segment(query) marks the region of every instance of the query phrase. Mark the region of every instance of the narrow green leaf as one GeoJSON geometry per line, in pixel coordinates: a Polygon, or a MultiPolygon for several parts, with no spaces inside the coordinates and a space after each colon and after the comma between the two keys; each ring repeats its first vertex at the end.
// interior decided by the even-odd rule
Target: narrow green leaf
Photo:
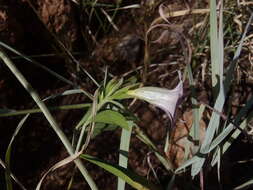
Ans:
{"type": "Polygon", "coordinates": [[[95,126],[92,136],[92,138],[94,138],[101,133],[105,131],[113,131],[117,129],[118,127],[117,125],[113,125],[109,124],[110,125],[103,123],[96,123],[95,126]]]}
{"type": "MultiPolygon", "coordinates": [[[[44,115],[52,127],[63,144],[70,155],[74,155],[74,150],[71,144],[66,136],[59,126],[58,124],[44,103],[41,99],[38,94],[33,88],[23,75],[8,57],[4,52],[5,51],[0,50],[0,56],[1,58],[5,64],[15,76],[22,85],[30,95],[37,104],[38,106],[42,111],[44,115]]],[[[77,158],[74,162],[90,186],[92,190],[97,190],[97,187],[94,181],[91,177],[81,161],[77,158]]]]}
{"type": "Polygon", "coordinates": [[[8,174],[9,173],[11,178],[17,183],[22,190],[27,190],[24,186],[17,178],[9,169],[7,165],[6,167],[6,165],[2,160],[0,157],[0,166],[3,167],[4,170],[8,170],[8,174]]]}
{"type": "Polygon", "coordinates": [[[116,90],[118,90],[123,83],[123,78],[122,78],[119,80],[118,80],[114,78],[110,80],[106,86],[105,91],[105,95],[108,96],[112,95],[116,90]]]}
{"type": "MultiPolygon", "coordinates": [[[[131,121],[128,122],[128,123],[130,130],[127,130],[123,128],[121,133],[120,146],[119,162],[119,166],[126,168],[127,168],[128,164],[128,155],[130,144],[130,142],[132,130],[134,123],[131,121]]],[[[119,190],[124,190],[125,188],[125,181],[118,177],[118,181],[117,188],[119,190]]]]}
{"type": "MultiPolygon", "coordinates": [[[[33,108],[35,109],[20,110],[0,109],[0,117],[6,117],[22,115],[26,114],[41,113],[42,113],[42,110],[39,108],[33,108]]],[[[90,104],[75,104],[73,105],[66,105],[51,107],[49,107],[47,108],[51,111],[56,110],[67,110],[78,109],[82,109],[89,108],[90,106],[90,104]]]]}
{"type": "MultiPolygon", "coordinates": [[[[223,22],[223,1],[221,1],[219,20],[219,32],[217,29],[217,20],[216,5],[216,1],[210,0],[210,26],[211,24],[210,31],[211,54],[212,74],[212,84],[214,91],[214,97],[217,97],[214,108],[220,112],[222,111],[225,100],[225,94],[223,84],[223,65],[224,67],[223,58],[223,22]],[[216,96],[218,91],[218,97],[216,96]],[[218,85],[219,87],[219,92],[218,89],[218,85]],[[219,80],[219,85],[218,83],[219,80]]],[[[203,151],[206,147],[210,147],[215,133],[219,127],[220,121],[220,116],[217,112],[213,112],[209,123],[206,132],[205,138],[201,146],[200,151],[201,154],[206,154],[208,153],[203,151]]],[[[200,157],[200,161],[193,163],[191,173],[193,177],[198,174],[203,166],[206,157],[200,157]]],[[[232,73],[228,73],[231,75],[232,73]]]]}
{"type": "MultiPolygon", "coordinates": [[[[199,107],[197,107],[198,102],[197,101],[195,97],[196,97],[196,91],[194,87],[195,84],[192,72],[191,65],[189,64],[187,64],[186,69],[188,74],[189,82],[191,86],[190,88],[193,96],[191,98],[192,105],[194,106],[193,109],[193,125],[190,131],[190,136],[192,136],[194,141],[197,142],[199,142],[199,138],[200,134],[199,129],[199,121],[201,117],[199,117],[199,107]]],[[[199,145],[197,144],[198,145],[194,145],[194,149],[197,149],[199,145]]]]}
{"type": "MultiPolygon", "coordinates": [[[[11,150],[13,142],[15,139],[15,138],[25,122],[29,116],[29,114],[27,114],[19,123],[12,136],[7,149],[5,156],[5,160],[6,166],[10,169],[11,150]]],[[[11,190],[13,189],[10,175],[9,170],[7,170],[5,171],[5,175],[7,190],[11,190]]]]}
{"type": "Polygon", "coordinates": [[[5,42],[0,41],[0,46],[1,46],[24,58],[24,59],[38,67],[46,71],[50,74],[62,81],[73,86],[75,85],[70,81],[59,74],[50,69],[43,65],[39,63],[34,60],[33,60],[27,56],[21,53],[15,49],[4,43],[5,42]]]}
{"type": "Polygon", "coordinates": [[[218,59],[219,49],[217,48],[218,44],[218,32],[217,17],[217,13],[216,9],[217,7],[216,0],[209,0],[210,4],[210,40],[211,56],[211,60],[212,78],[212,87],[217,89],[214,91],[215,93],[216,98],[217,96],[218,78],[217,78],[219,75],[219,61],[218,59]]]}
{"type": "Polygon", "coordinates": [[[104,110],[106,111],[102,111],[98,113],[95,117],[95,122],[100,122],[110,124],[117,125],[127,130],[131,130],[130,129],[127,122],[126,118],[121,114],[118,112],[110,110],[104,110]]]}
{"type": "Polygon", "coordinates": [[[134,84],[127,86],[120,89],[115,92],[111,97],[111,98],[116,100],[125,99],[132,97],[133,96],[128,95],[127,92],[129,89],[133,88],[138,86],[140,84],[134,84]]]}
{"type": "Polygon", "coordinates": [[[134,188],[138,190],[160,190],[160,187],[157,186],[148,181],[144,178],[125,168],[117,165],[111,164],[109,163],[92,156],[86,154],[82,154],[80,157],[96,165],[117,176],[121,178],[134,188]]]}
{"type": "Polygon", "coordinates": [[[158,159],[168,171],[173,171],[173,164],[169,161],[171,160],[166,159],[164,155],[161,155],[158,151],[157,147],[155,145],[149,138],[141,129],[141,128],[136,125],[135,125],[134,129],[137,136],[140,140],[144,143],[153,151],[154,151],[155,154],[158,159]]]}

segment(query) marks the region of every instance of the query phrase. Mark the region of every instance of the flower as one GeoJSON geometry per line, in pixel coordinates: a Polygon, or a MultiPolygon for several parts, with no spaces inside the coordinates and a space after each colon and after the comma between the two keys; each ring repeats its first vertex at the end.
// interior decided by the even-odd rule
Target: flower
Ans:
{"type": "Polygon", "coordinates": [[[154,87],[143,87],[133,90],[128,91],[128,94],[137,98],[140,99],[144,100],[158,107],[164,111],[165,111],[169,117],[173,122],[174,115],[180,99],[183,95],[183,83],[181,79],[181,75],[179,73],[179,78],[180,80],[178,84],[174,89],[170,90],[164,88],[154,87]]]}

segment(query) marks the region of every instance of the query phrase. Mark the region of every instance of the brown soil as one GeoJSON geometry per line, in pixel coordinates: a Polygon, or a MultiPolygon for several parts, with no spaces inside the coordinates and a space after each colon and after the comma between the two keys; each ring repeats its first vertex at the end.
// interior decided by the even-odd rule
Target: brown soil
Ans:
{"type": "MultiPolygon", "coordinates": [[[[0,0],[0,40],[12,47],[28,55],[54,54],[49,56],[34,58],[40,63],[57,72],[92,93],[96,86],[82,73],[77,73],[75,60],[69,56],[69,51],[80,64],[84,68],[98,81],[102,80],[104,75],[103,69],[106,64],[112,75],[119,76],[144,64],[144,45],[145,33],[154,19],[158,17],[159,6],[162,2],[166,4],[169,10],[173,11],[208,7],[208,1],[190,1],[184,0],[172,2],[160,1],[122,1],[121,7],[137,3],[142,7],[138,9],[128,9],[117,12],[114,23],[120,30],[116,31],[106,19],[101,9],[97,8],[98,15],[106,26],[102,26],[94,14],[89,21],[88,11],[92,11],[88,6],[84,11],[72,0],[32,0],[8,1],[0,0]]],[[[52,165],[66,157],[67,153],[44,117],[40,114],[33,114],[28,120],[16,138],[12,151],[11,170],[28,189],[34,189],[40,178],[52,165]]],[[[149,57],[152,64],[177,62],[177,64],[151,68],[148,73],[146,84],[172,88],[178,83],[177,70],[183,68],[186,63],[184,50],[187,45],[187,41],[181,42],[176,33],[183,33],[188,41],[194,41],[193,34],[189,32],[196,23],[203,20],[203,17],[185,15],[171,19],[173,27],[161,42],[149,45],[149,57]]],[[[224,168],[222,168],[222,177],[224,189],[229,189],[243,182],[247,177],[252,175],[251,162],[246,166],[238,165],[235,161],[251,158],[252,151],[248,151],[251,144],[240,137],[224,159],[224,168]],[[232,175],[232,171],[237,171],[245,175],[232,175]],[[239,149],[241,155],[236,154],[239,149]]],[[[129,167],[141,176],[145,177],[158,184],[147,161],[147,156],[150,156],[152,166],[156,172],[162,185],[167,185],[171,175],[150,152],[147,146],[133,136],[129,156],[129,167]]],[[[139,124],[162,152],[169,124],[168,118],[159,110],[147,104],[138,102],[132,109],[140,119],[139,124]]],[[[4,65],[0,63],[0,109],[5,108],[21,110],[31,108],[35,105],[27,93],[4,65]]],[[[10,57],[39,93],[42,98],[72,88],[48,74],[48,73],[7,51],[10,57]]],[[[88,153],[112,163],[117,163],[120,134],[120,130],[104,132],[92,140],[88,148],[88,153]]],[[[70,179],[74,175],[74,181],[71,189],[89,189],[87,184],[74,168],[73,164],[69,164],[51,173],[44,181],[42,189],[53,190],[66,189],[70,179]]],[[[0,155],[3,160],[10,139],[18,123],[22,117],[0,118],[0,155]]],[[[242,59],[239,71],[242,76],[239,82],[241,86],[235,89],[233,114],[237,114],[237,107],[252,95],[252,84],[246,80],[244,69],[247,61],[242,59]]],[[[110,190],[116,189],[117,178],[92,164],[87,163],[87,168],[98,185],[99,189],[110,190]]],[[[66,134],[71,138],[73,128],[83,115],[83,111],[68,111],[54,112],[55,117],[66,134]]],[[[189,100],[185,98],[185,103],[176,114],[186,122],[186,128],[180,128],[184,132],[174,130],[175,138],[187,135],[192,122],[191,116],[185,110],[191,106],[189,100]]],[[[48,105],[63,105],[86,102],[87,98],[77,95],[64,97],[48,103],[48,105]]],[[[199,99],[207,103],[212,103],[209,97],[209,91],[210,81],[208,80],[198,86],[199,99]]],[[[190,187],[199,186],[199,179],[189,182],[187,175],[178,178],[174,189],[188,189],[184,186],[190,187]]],[[[205,179],[206,189],[219,189],[217,175],[212,171],[205,174],[205,179]]],[[[175,161],[176,166],[180,165],[183,154],[174,149],[167,152],[175,161]]],[[[0,168],[0,189],[5,189],[4,181],[4,170],[0,168]]],[[[157,30],[150,33],[150,40],[156,39],[163,31],[157,30]]],[[[99,0],[98,3],[116,4],[116,1],[108,1],[99,0]]],[[[189,85],[186,81],[184,91],[189,94],[189,85]]],[[[206,61],[203,56],[193,58],[202,62],[206,61]]],[[[201,79],[201,72],[196,72],[196,78],[201,79]]],[[[200,66],[195,65],[196,70],[201,71],[200,66]]],[[[135,74],[141,79],[141,74],[136,72],[135,74]]],[[[194,42],[190,42],[191,46],[195,46],[194,42]]],[[[15,190],[20,188],[14,184],[15,190]]],[[[205,126],[204,120],[200,124],[205,126]]]]}

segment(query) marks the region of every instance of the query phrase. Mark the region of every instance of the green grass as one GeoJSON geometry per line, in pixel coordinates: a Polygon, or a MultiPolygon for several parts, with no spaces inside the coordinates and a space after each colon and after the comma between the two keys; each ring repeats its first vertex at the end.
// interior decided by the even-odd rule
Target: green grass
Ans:
{"type": "MultiPolygon", "coordinates": [[[[217,176],[220,183],[220,170],[223,156],[232,145],[228,138],[237,139],[241,133],[247,134],[245,130],[253,115],[251,108],[253,104],[253,97],[249,99],[231,120],[231,103],[229,97],[233,92],[235,75],[239,58],[242,54],[242,47],[253,19],[252,14],[243,30],[240,40],[238,32],[233,30],[236,25],[233,21],[235,14],[228,10],[226,6],[234,7],[236,5],[221,1],[217,11],[217,1],[210,0],[210,15],[206,17],[204,25],[208,29],[203,28],[196,32],[193,45],[196,46],[192,52],[192,45],[184,34],[176,31],[168,21],[169,14],[160,9],[159,23],[164,18],[165,25],[161,23],[150,26],[145,35],[144,65],[137,69],[143,70],[142,80],[144,84],[140,84],[135,80],[130,80],[123,78],[110,78],[106,69],[103,81],[98,82],[85,70],[86,75],[96,86],[94,93],[87,92],[81,89],[74,83],[60,74],[44,66],[22,53],[0,41],[0,46],[40,68],[57,79],[71,86],[72,89],[59,94],[52,95],[43,100],[23,74],[18,69],[2,48],[0,52],[0,57],[4,63],[31,97],[36,104],[35,108],[22,110],[0,109],[0,117],[11,117],[25,115],[20,121],[13,134],[7,148],[4,161],[0,160],[0,164],[6,171],[5,175],[6,189],[13,190],[13,181],[19,185],[22,189],[26,189],[18,180],[11,169],[12,151],[17,135],[22,131],[22,127],[30,115],[36,113],[44,116],[69,154],[69,156],[51,167],[43,176],[37,184],[36,190],[39,190],[44,180],[49,173],[65,165],[74,162],[76,166],[92,190],[98,189],[92,177],[86,169],[84,160],[92,163],[117,176],[118,180],[117,190],[125,190],[125,182],[137,189],[143,190],[164,189],[160,184],[155,184],[138,175],[128,168],[130,143],[133,134],[148,147],[170,177],[166,184],[167,190],[172,189],[175,182],[182,174],[187,175],[189,170],[192,178],[199,175],[201,179],[205,183],[202,173],[208,173],[207,167],[217,167],[217,176]],[[168,96],[172,91],[155,87],[141,87],[148,81],[149,71],[152,60],[155,60],[155,52],[150,52],[152,44],[149,40],[150,35],[157,29],[177,33],[182,48],[181,52],[186,64],[178,68],[184,72],[184,84],[189,83],[191,92],[188,99],[193,111],[193,125],[189,135],[195,143],[193,149],[198,151],[192,157],[185,155],[186,161],[176,169],[171,161],[166,155],[171,138],[169,131],[165,140],[164,153],[160,150],[143,129],[139,127],[133,113],[127,109],[128,105],[126,99],[138,98],[163,108],[164,104],[159,104],[163,96],[168,96]],[[118,164],[113,164],[84,153],[93,139],[99,134],[106,130],[116,130],[121,129],[119,149],[119,159],[118,164]],[[73,130],[72,142],[66,136],[51,112],[80,109],[85,112],[73,130]],[[88,97],[88,103],[69,105],[63,105],[51,107],[46,105],[46,101],[63,96],[75,95],[76,94],[88,97]],[[209,103],[199,101],[198,86],[206,84],[211,80],[209,103]],[[206,120],[207,126],[203,142],[200,139],[200,119],[206,120]],[[198,54],[204,54],[208,67],[204,70],[200,71],[198,54]],[[228,49],[233,49],[235,55],[228,65],[226,58],[228,49]],[[143,96],[132,96],[135,90],[143,92],[143,96]],[[199,81],[200,72],[204,75],[203,79],[208,81],[199,81]],[[209,119],[204,113],[210,113],[209,119]]],[[[89,25],[96,18],[102,31],[105,35],[112,26],[116,30],[119,30],[114,22],[119,11],[139,7],[132,5],[123,7],[120,0],[117,4],[105,4],[94,1],[83,1],[79,6],[89,17],[89,25]]],[[[235,189],[241,189],[253,184],[252,179],[239,186],[235,189]]],[[[62,51],[76,63],[75,59],[69,51],[62,47],[62,51]]],[[[74,182],[74,176],[69,183],[69,190],[74,182]]],[[[172,99],[170,105],[178,103],[172,99]]],[[[162,110],[168,111],[168,107],[162,110]]],[[[170,119],[174,117],[168,115],[170,119]]],[[[166,51],[171,49],[167,47],[166,51]]]]}

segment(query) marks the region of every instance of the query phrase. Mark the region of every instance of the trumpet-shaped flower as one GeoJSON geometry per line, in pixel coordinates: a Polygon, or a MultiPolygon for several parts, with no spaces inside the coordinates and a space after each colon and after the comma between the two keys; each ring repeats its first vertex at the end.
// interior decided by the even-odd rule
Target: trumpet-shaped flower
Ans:
{"type": "Polygon", "coordinates": [[[183,95],[183,83],[180,76],[179,76],[180,80],[178,84],[174,89],[170,90],[164,88],[154,87],[142,87],[134,90],[128,91],[128,94],[137,98],[140,99],[144,100],[158,107],[164,111],[165,111],[169,118],[173,121],[174,116],[175,112],[176,109],[180,99],[183,95]]]}

